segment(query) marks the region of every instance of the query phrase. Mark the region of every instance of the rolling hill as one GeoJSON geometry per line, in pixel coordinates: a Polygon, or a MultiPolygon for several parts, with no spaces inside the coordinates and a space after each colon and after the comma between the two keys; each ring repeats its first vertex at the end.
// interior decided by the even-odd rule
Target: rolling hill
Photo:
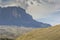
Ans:
{"type": "Polygon", "coordinates": [[[57,26],[46,28],[41,28],[40,30],[40,28],[33,30],[33,31],[23,35],[20,37],[16,39],[19,40],[60,40],[60,25],[55,25],[57,26]]]}

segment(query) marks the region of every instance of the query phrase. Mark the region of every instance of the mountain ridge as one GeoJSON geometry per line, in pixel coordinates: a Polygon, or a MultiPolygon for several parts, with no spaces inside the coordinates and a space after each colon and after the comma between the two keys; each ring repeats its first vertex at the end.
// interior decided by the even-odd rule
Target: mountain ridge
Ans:
{"type": "Polygon", "coordinates": [[[0,25],[13,25],[20,26],[31,27],[36,28],[41,27],[41,28],[50,26],[52,25],[40,22],[35,21],[32,17],[32,16],[27,13],[26,12],[23,8],[19,7],[14,7],[16,6],[12,7],[8,7],[2,8],[0,6],[0,25]]]}

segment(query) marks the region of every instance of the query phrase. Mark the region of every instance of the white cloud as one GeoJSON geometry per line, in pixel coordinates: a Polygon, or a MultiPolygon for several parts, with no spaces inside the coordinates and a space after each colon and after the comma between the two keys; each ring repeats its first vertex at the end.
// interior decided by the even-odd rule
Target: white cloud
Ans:
{"type": "Polygon", "coordinates": [[[38,21],[46,23],[53,25],[57,25],[60,24],[60,11],[56,11],[54,12],[50,15],[44,18],[38,19],[36,20],[38,21]]]}
{"type": "MultiPolygon", "coordinates": [[[[3,6],[7,6],[5,5],[11,6],[13,3],[15,6],[19,6],[23,7],[24,6],[25,8],[27,1],[28,1],[28,2],[32,0],[1,0],[0,1],[0,5],[3,6]]],[[[56,8],[60,8],[60,0],[37,0],[33,1],[33,3],[37,4],[38,3],[42,5],[51,7],[56,8]],[[36,2],[37,3],[35,3],[35,2],[36,2]]]]}
{"type": "Polygon", "coordinates": [[[42,0],[44,4],[50,6],[51,7],[53,7],[57,9],[60,8],[60,0],[42,0]],[[45,4],[45,3],[46,3],[47,4],[45,4]]]}
{"type": "Polygon", "coordinates": [[[25,5],[25,0],[0,0],[0,6],[3,7],[14,6],[19,6],[23,8],[25,8],[26,4],[25,5]]]}
{"type": "Polygon", "coordinates": [[[60,9],[60,0],[34,0],[36,1],[29,0],[0,0],[0,6],[2,7],[15,6],[19,6],[25,9],[26,9],[26,7],[30,15],[32,15],[34,19],[40,18],[44,17],[48,15],[52,12],[56,10],[60,9]],[[33,5],[29,5],[29,2],[32,3],[33,3],[33,5]],[[33,1],[31,2],[29,1],[33,1]],[[27,8],[27,7],[28,7],[29,8],[27,8]]]}
{"type": "Polygon", "coordinates": [[[29,7],[28,6],[27,12],[32,15],[33,15],[34,20],[35,19],[42,18],[48,15],[49,15],[49,13],[53,12],[53,9],[51,8],[46,7],[48,6],[41,5],[39,6],[33,5],[29,7]]]}
{"type": "MultiPolygon", "coordinates": [[[[35,5],[32,5],[28,7],[27,12],[29,12],[32,16],[33,14],[33,18],[36,19],[45,17],[55,11],[59,9],[60,11],[60,0],[40,0],[40,2],[38,2],[38,0],[36,0],[37,2],[36,1],[35,5]],[[36,5],[36,4],[37,4],[38,5],[36,5]]],[[[33,3],[34,3],[34,2],[33,1],[33,3]]]]}

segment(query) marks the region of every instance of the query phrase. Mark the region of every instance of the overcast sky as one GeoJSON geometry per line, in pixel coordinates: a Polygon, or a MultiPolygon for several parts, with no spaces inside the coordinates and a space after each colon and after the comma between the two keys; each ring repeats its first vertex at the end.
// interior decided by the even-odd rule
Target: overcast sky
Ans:
{"type": "MultiPolygon", "coordinates": [[[[27,13],[29,13],[30,15],[32,15],[33,19],[47,18],[49,14],[50,15],[50,14],[53,14],[53,12],[60,11],[60,0],[35,0],[34,2],[33,0],[28,0],[28,1],[27,0],[0,0],[0,5],[1,7],[8,7],[8,6],[19,6],[25,9],[27,13]],[[26,8],[26,9],[25,8],[26,8]]],[[[54,15],[58,13],[55,13],[54,15]]],[[[57,21],[59,21],[60,24],[60,21],[58,20],[57,21]]],[[[52,19],[52,16],[51,19],[52,19]]],[[[49,21],[50,21],[50,18],[49,21]]],[[[58,23],[56,22],[56,23],[58,23]]],[[[57,16],[58,16],[58,15],[57,16]]],[[[60,18],[59,18],[60,19],[60,18]]],[[[56,20],[55,20],[56,21],[56,20]]]]}
{"type": "Polygon", "coordinates": [[[48,16],[44,18],[38,19],[37,20],[41,22],[48,23],[54,26],[55,25],[56,25],[60,24],[60,11],[55,11],[57,12],[54,12],[48,16]]]}
{"type": "Polygon", "coordinates": [[[35,5],[30,6],[28,9],[28,11],[29,11],[32,16],[33,14],[33,18],[36,19],[46,17],[46,16],[51,14],[51,13],[60,9],[60,0],[43,0],[41,1],[39,6],[35,5]]]}

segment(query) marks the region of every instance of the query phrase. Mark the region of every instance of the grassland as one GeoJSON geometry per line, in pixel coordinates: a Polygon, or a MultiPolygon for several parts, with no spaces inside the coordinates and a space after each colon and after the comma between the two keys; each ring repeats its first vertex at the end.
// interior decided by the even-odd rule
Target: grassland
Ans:
{"type": "Polygon", "coordinates": [[[19,37],[15,40],[60,40],[60,25],[57,25],[52,27],[46,28],[40,28],[42,29],[38,28],[36,29],[31,32],[25,34],[20,37],[19,37]]]}

